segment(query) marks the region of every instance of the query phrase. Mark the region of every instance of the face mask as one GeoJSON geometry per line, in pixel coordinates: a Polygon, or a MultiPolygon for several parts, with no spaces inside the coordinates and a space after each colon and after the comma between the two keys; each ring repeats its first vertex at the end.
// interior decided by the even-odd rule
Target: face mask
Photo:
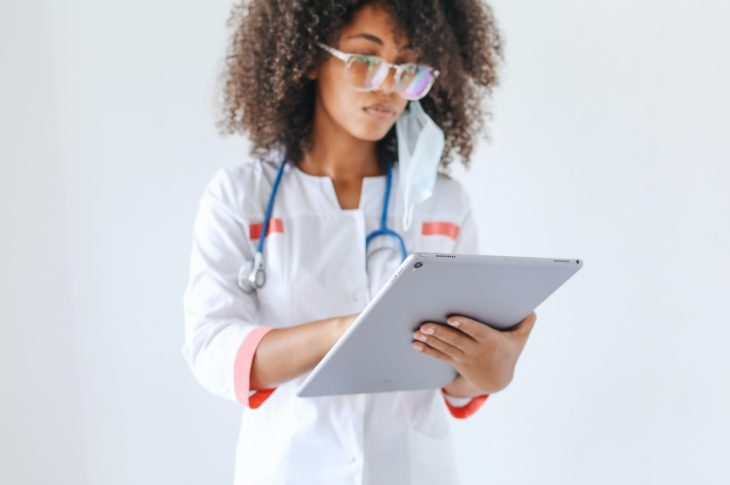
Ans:
{"type": "Polygon", "coordinates": [[[405,202],[403,225],[406,230],[411,226],[414,207],[431,196],[437,177],[437,170],[444,146],[444,134],[440,127],[427,115],[418,101],[410,101],[408,109],[396,120],[396,132],[398,143],[399,187],[405,202]]]}

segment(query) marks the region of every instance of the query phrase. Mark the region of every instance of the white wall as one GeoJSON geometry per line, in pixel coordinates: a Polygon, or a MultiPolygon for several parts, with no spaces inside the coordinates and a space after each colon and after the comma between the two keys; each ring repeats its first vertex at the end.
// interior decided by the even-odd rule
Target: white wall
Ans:
{"type": "MultiPolygon", "coordinates": [[[[538,311],[539,319],[511,387],[494,396],[474,418],[454,425],[464,484],[728,483],[730,474],[721,462],[730,449],[730,361],[725,350],[730,333],[723,299],[730,287],[730,198],[724,190],[730,180],[728,26],[730,3],[721,1],[493,1],[507,42],[503,84],[496,94],[491,144],[481,144],[470,177],[464,178],[479,217],[483,253],[581,257],[586,267],[538,311]]],[[[178,352],[182,341],[181,299],[186,277],[192,219],[203,186],[218,166],[239,160],[246,142],[216,136],[212,105],[226,37],[228,2],[5,0],[0,6],[0,148],[2,203],[0,344],[3,393],[0,402],[0,483],[96,484],[230,483],[239,409],[208,395],[194,381],[178,352]]]]}

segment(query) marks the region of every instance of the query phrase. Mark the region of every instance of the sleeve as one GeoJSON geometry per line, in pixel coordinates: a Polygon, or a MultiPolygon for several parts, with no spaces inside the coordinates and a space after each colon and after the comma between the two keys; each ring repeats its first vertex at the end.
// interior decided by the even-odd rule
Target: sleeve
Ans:
{"type": "MultiPolygon", "coordinates": [[[[475,223],[470,201],[466,192],[461,188],[461,193],[462,207],[466,208],[462,221],[460,225],[459,234],[454,249],[454,253],[469,254],[479,254],[480,252],[477,227],[475,223]]],[[[474,414],[483,404],[490,395],[487,394],[470,398],[461,398],[448,395],[443,388],[442,393],[446,405],[449,411],[454,418],[464,419],[474,414]]]]}
{"type": "Polygon", "coordinates": [[[197,380],[205,389],[218,396],[253,408],[257,407],[272,393],[273,389],[254,391],[250,389],[250,372],[256,348],[263,337],[272,328],[252,323],[256,314],[258,302],[255,294],[246,294],[237,286],[237,277],[240,266],[253,258],[251,246],[247,238],[246,224],[234,208],[227,174],[222,170],[214,176],[201,197],[194,225],[189,277],[183,298],[185,337],[182,353],[197,380]]]}
{"type": "Polygon", "coordinates": [[[446,406],[453,417],[460,419],[468,418],[477,412],[488,398],[489,394],[482,395],[471,398],[459,398],[448,395],[442,387],[442,393],[446,406]]]}

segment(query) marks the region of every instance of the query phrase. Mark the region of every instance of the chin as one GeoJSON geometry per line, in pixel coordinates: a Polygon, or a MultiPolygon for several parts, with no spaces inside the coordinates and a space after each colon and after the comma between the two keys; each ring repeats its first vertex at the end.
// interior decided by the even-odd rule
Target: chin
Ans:
{"type": "Polygon", "coordinates": [[[355,127],[349,131],[353,136],[361,140],[375,142],[384,138],[393,126],[393,124],[389,124],[386,126],[381,125],[379,126],[369,126],[362,124],[355,127]]]}

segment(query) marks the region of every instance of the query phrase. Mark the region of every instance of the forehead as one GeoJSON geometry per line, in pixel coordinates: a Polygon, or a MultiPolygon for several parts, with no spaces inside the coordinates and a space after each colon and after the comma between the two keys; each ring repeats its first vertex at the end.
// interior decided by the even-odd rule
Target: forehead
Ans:
{"type": "Polygon", "coordinates": [[[407,44],[409,40],[388,10],[379,4],[370,4],[364,6],[355,12],[350,22],[343,29],[340,36],[340,43],[359,43],[393,47],[404,50],[413,48],[407,44]]]}

